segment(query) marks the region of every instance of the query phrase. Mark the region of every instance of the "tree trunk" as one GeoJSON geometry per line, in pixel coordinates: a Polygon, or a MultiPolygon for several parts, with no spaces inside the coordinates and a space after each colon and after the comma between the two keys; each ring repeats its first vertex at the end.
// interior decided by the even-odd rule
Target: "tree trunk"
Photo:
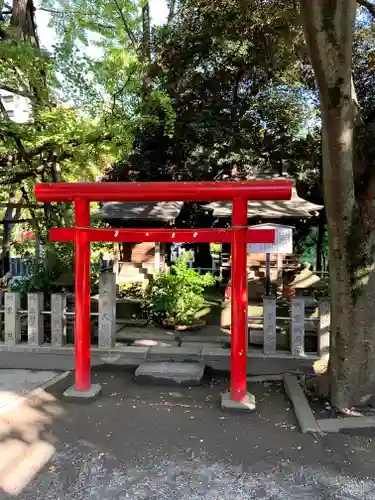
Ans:
{"type": "Polygon", "coordinates": [[[318,220],[318,230],[316,250],[316,272],[322,272],[324,267],[323,265],[324,251],[324,241],[326,221],[325,211],[321,210],[318,220]]]}
{"type": "Polygon", "coordinates": [[[6,209],[3,221],[3,235],[2,244],[1,267],[1,273],[4,277],[10,270],[10,263],[11,241],[11,236],[13,228],[20,216],[21,212],[20,208],[17,208],[14,213],[14,206],[13,204],[17,201],[16,194],[12,193],[9,198],[9,204],[6,209]]]}
{"type": "Polygon", "coordinates": [[[351,63],[356,4],[356,0],[337,0],[329,2],[322,0],[300,0],[306,39],[320,94],[323,134],[323,173],[324,195],[328,227],[331,304],[331,346],[329,366],[331,403],[339,409],[348,408],[357,403],[365,396],[375,392],[375,316],[372,311],[375,300],[375,267],[372,253],[375,244],[372,199],[367,195],[360,198],[355,196],[353,151],[354,129],[356,118],[356,108],[351,79],[351,63]]]}
{"type": "Polygon", "coordinates": [[[12,13],[10,24],[16,32],[19,37],[27,39],[31,41],[34,45],[39,46],[39,42],[36,31],[36,27],[34,19],[34,7],[33,0],[13,0],[12,13]]]}
{"type": "Polygon", "coordinates": [[[152,79],[149,73],[151,61],[151,26],[150,11],[149,2],[146,2],[142,9],[142,46],[141,44],[142,59],[145,67],[143,79],[143,91],[146,98],[150,93],[152,89],[152,79]]]}

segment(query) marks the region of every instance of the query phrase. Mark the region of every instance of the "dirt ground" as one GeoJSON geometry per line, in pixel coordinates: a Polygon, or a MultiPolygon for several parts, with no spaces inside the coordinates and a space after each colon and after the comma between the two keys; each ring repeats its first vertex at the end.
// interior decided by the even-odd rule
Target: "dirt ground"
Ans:
{"type": "Polygon", "coordinates": [[[100,370],[94,373],[93,380],[103,385],[102,395],[95,402],[87,403],[65,401],[60,394],[74,381],[70,375],[51,389],[0,415],[0,500],[15,498],[26,500],[119,500],[127,499],[167,500],[230,500],[369,500],[375,498],[375,436],[332,435],[321,438],[300,435],[292,410],[280,384],[254,384],[248,388],[257,398],[257,411],[251,414],[226,414],[219,408],[220,394],[229,387],[226,378],[207,379],[204,386],[197,388],[177,388],[134,385],[131,372],[100,370]]]}

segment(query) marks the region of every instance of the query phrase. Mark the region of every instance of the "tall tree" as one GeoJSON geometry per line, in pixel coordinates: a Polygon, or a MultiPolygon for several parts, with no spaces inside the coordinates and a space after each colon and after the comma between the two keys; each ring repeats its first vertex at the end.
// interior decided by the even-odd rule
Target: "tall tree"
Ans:
{"type": "Polygon", "coordinates": [[[352,78],[352,63],[354,34],[357,5],[355,0],[314,1],[300,0],[306,40],[319,91],[322,122],[324,196],[328,222],[330,282],[331,288],[331,350],[329,364],[331,388],[331,401],[334,406],[344,411],[375,391],[375,317],[372,312],[375,295],[375,264],[374,260],[375,226],[374,198],[375,180],[373,165],[356,163],[354,153],[355,128],[360,125],[360,112],[352,78]]]}
{"type": "Polygon", "coordinates": [[[148,103],[149,122],[135,130],[134,150],[131,155],[118,164],[111,174],[114,179],[196,179],[221,179],[230,176],[244,177],[266,168],[279,172],[282,168],[282,154],[286,154],[294,135],[298,134],[308,113],[307,98],[300,83],[300,64],[296,54],[303,42],[302,32],[292,5],[284,9],[279,2],[249,2],[239,10],[237,1],[225,1],[183,0],[176,6],[169,24],[153,31],[153,56],[147,72],[162,99],[148,103]],[[247,33],[242,38],[237,33],[247,33]]]}

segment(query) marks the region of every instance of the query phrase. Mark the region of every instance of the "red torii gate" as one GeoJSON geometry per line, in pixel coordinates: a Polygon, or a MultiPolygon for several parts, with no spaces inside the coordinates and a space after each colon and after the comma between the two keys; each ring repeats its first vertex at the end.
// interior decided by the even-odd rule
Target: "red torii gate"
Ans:
{"type": "Polygon", "coordinates": [[[75,241],[75,390],[85,392],[91,388],[90,369],[90,242],[140,242],[231,243],[232,247],[231,374],[231,400],[242,401],[246,399],[247,349],[247,243],[273,243],[275,238],[275,230],[265,229],[248,229],[247,200],[290,200],[292,191],[292,182],[287,180],[277,181],[211,182],[104,183],[70,183],[38,184],[35,189],[36,200],[43,202],[73,202],[75,213],[75,228],[52,228],[49,235],[52,241],[75,241]],[[155,202],[166,201],[195,201],[199,202],[216,201],[232,201],[232,228],[222,229],[96,229],[90,227],[90,202],[106,202],[108,201],[125,201],[129,202],[144,201],[155,202]]]}

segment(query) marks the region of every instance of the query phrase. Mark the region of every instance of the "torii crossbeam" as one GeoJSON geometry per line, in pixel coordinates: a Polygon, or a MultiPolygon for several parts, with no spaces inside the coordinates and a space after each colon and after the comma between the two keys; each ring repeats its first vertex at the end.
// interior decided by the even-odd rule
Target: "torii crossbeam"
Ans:
{"type": "Polygon", "coordinates": [[[50,237],[52,241],[75,241],[75,390],[80,391],[88,391],[91,385],[90,368],[90,242],[139,242],[230,243],[232,247],[231,374],[231,399],[240,402],[246,399],[247,349],[247,243],[274,243],[276,233],[270,229],[248,229],[247,200],[290,200],[293,186],[289,180],[277,181],[220,182],[148,183],[70,183],[38,184],[35,189],[36,200],[43,202],[74,202],[75,226],[71,228],[51,228],[50,237]],[[232,228],[222,229],[96,229],[90,227],[90,202],[105,202],[108,201],[155,201],[196,201],[200,202],[221,201],[232,201],[232,228]]]}

